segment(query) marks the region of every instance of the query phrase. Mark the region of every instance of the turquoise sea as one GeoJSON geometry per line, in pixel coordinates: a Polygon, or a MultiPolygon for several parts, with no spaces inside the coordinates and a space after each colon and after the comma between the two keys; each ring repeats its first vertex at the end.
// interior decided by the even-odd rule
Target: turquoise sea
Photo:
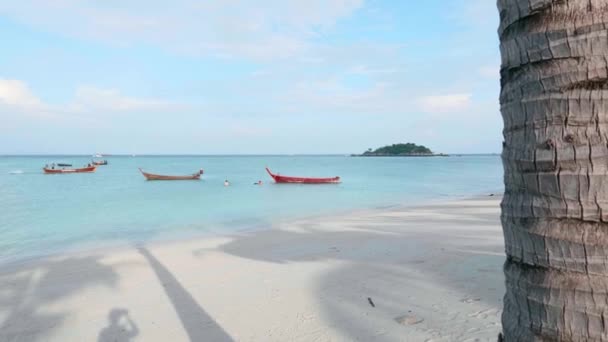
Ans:
{"type": "Polygon", "coordinates": [[[106,156],[109,165],[100,167],[94,174],[44,175],[41,168],[47,163],[67,162],[79,167],[90,162],[91,156],[0,156],[0,263],[62,252],[74,249],[137,243],[155,240],[183,238],[194,235],[226,233],[267,227],[278,220],[310,216],[335,212],[402,204],[413,205],[435,200],[464,197],[502,190],[502,165],[499,156],[464,155],[460,156],[425,158],[363,158],[340,156],[106,156]],[[343,183],[336,185],[302,185],[274,184],[264,170],[265,165],[284,175],[305,176],[342,176],[343,183]],[[138,171],[138,166],[149,172],[165,174],[191,174],[203,167],[205,172],[202,181],[163,182],[147,182],[138,171]],[[231,182],[230,188],[222,185],[226,178],[231,182]],[[259,180],[265,181],[263,186],[252,185],[259,180]]]}

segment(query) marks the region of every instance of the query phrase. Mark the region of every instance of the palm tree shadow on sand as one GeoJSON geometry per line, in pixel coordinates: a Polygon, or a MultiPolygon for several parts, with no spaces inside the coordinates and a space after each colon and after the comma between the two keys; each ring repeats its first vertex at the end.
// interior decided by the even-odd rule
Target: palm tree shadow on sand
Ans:
{"type": "Polygon", "coordinates": [[[216,342],[233,341],[233,339],[225,332],[223,328],[216,323],[196,301],[192,296],[179,282],[165,266],[144,247],[138,247],[138,251],[148,262],[154,271],[163,287],[165,292],[176,312],[188,336],[190,341],[212,341],[216,342]]]}
{"type": "MultiPolygon", "coordinates": [[[[435,316],[436,321],[451,319],[467,329],[475,329],[482,324],[482,330],[451,340],[466,340],[478,333],[496,336],[497,327],[490,321],[499,315],[503,290],[502,267],[504,256],[498,213],[480,214],[488,207],[471,202],[463,213],[460,207],[441,208],[439,216],[431,206],[428,213],[416,216],[400,216],[381,211],[368,217],[338,218],[338,222],[333,222],[331,217],[323,221],[307,220],[290,223],[289,229],[272,229],[236,235],[234,239],[219,248],[226,253],[247,259],[282,264],[336,260],[346,262],[318,279],[315,292],[328,326],[339,329],[347,339],[356,340],[392,341],[404,337],[378,334],[385,328],[392,332],[392,326],[399,327],[398,318],[415,309],[402,304],[417,303],[418,312],[423,310],[427,317],[435,316]],[[441,301],[421,302],[411,297],[410,293],[424,294],[427,282],[445,288],[445,293],[451,293],[451,304],[480,308],[470,317],[462,317],[454,308],[437,306],[441,301]],[[452,224],[456,219],[459,227],[441,230],[441,226],[452,224]],[[374,299],[375,307],[369,304],[367,297],[374,299]],[[349,229],[335,229],[333,225],[349,229]],[[476,317],[489,316],[487,320],[476,317]],[[438,230],[426,229],[439,226],[438,230]],[[487,227],[497,227],[491,231],[487,227]],[[369,318],[375,315],[376,320],[369,318]]],[[[193,250],[195,256],[203,255],[206,250],[193,250]]],[[[415,327],[420,330],[424,323],[415,327]]],[[[265,227],[273,227],[270,222],[265,227]]]]}
{"type": "Polygon", "coordinates": [[[0,321],[0,341],[35,341],[47,339],[56,327],[59,327],[69,313],[58,311],[49,312],[40,310],[45,306],[74,295],[87,288],[97,286],[114,287],[118,279],[117,275],[110,267],[99,262],[97,257],[84,257],[70,258],[30,264],[26,263],[3,271],[0,275],[0,309],[4,314],[4,319],[0,321]]]}

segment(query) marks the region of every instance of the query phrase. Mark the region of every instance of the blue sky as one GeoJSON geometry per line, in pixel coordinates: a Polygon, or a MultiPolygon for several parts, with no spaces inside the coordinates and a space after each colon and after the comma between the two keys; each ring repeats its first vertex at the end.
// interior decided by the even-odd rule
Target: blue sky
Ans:
{"type": "Polygon", "coordinates": [[[22,0],[0,2],[0,143],[0,154],[91,153],[277,154],[306,153],[350,153],[397,142],[416,142],[446,153],[487,153],[500,151],[502,122],[498,104],[500,58],[496,30],[499,17],[492,0],[365,1],[361,0],[242,0],[208,1],[192,0],[160,1],[22,0]]]}

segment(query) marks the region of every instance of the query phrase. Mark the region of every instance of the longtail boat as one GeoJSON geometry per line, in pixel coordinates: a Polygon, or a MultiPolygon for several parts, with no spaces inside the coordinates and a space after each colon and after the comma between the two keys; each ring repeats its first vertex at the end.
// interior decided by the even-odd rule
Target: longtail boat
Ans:
{"type": "Polygon", "coordinates": [[[331,184],[340,183],[340,177],[322,178],[298,177],[285,176],[274,174],[267,167],[266,170],[271,177],[273,178],[276,183],[288,183],[311,184],[331,184]]]}
{"type": "Polygon", "coordinates": [[[99,166],[104,165],[108,165],[108,164],[107,160],[97,161],[93,160],[92,163],[94,165],[99,166]]]}
{"type": "Polygon", "coordinates": [[[152,180],[199,180],[202,174],[203,174],[203,170],[202,169],[198,172],[194,174],[190,175],[182,176],[174,176],[160,175],[148,173],[139,168],[139,170],[147,180],[151,181],[152,180]]]}
{"type": "Polygon", "coordinates": [[[59,169],[44,167],[43,169],[44,173],[49,174],[54,174],[75,173],[90,173],[95,172],[96,168],[96,166],[92,166],[88,167],[78,168],[64,169],[59,169]]]}

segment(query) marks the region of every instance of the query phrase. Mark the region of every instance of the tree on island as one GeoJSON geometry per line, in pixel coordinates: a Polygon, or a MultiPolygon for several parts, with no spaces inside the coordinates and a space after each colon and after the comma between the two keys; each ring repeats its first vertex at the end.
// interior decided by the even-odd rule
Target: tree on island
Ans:
{"type": "Polygon", "coordinates": [[[504,341],[608,341],[608,150],[608,47],[606,41],[608,22],[608,7],[605,0],[498,0],[500,19],[499,37],[502,57],[500,102],[504,125],[503,160],[505,171],[505,193],[502,203],[502,220],[507,258],[504,268],[506,290],[502,320],[504,341]]]}
{"type": "Polygon", "coordinates": [[[382,147],[372,151],[371,148],[362,154],[365,155],[394,156],[405,155],[433,155],[433,152],[428,148],[422,145],[417,145],[413,143],[406,143],[404,144],[395,144],[382,147]]]}

